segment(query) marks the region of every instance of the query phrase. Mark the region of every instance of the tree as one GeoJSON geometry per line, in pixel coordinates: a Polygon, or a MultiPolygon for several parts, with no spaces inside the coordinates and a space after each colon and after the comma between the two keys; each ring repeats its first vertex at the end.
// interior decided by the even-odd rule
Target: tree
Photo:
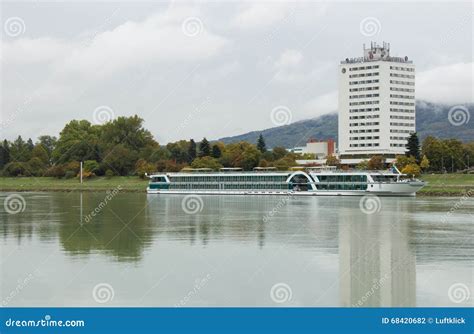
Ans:
{"type": "Polygon", "coordinates": [[[125,146],[124,144],[120,144],[115,146],[112,150],[107,153],[103,161],[104,165],[104,169],[111,169],[117,174],[124,176],[132,174],[135,165],[137,160],[137,152],[133,151],[125,146]]]}
{"type": "Polygon", "coordinates": [[[290,154],[289,154],[284,157],[280,159],[275,161],[273,164],[278,170],[287,170],[292,167],[296,165],[295,156],[296,155],[290,154]]]}
{"type": "Polygon", "coordinates": [[[368,160],[363,160],[361,161],[357,164],[356,169],[361,170],[367,170],[368,168],[368,160]]]}
{"type": "Polygon", "coordinates": [[[23,140],[21,136],[18,136],[16,140],[11,143],[10,148],[10,160],[12,161],[23,162],[27,162],[31,157],[31,150],[29,149],[29,145],[23,140]]]}
{"type": "Polygon", "coordinates": [[[209,156],[204,156],[206,157],[201,157],[197,158],[192,162],[191,167],[196,168],[209,168],[213,170],[217,170],[223,167],[222,164],[220,164],[218,160],[214,158],[209,156]]]}
{"type": "Polygon", "coordinates": [[[404,167],[401,171],[404,175],[405,174],[412,176],[419,176],[421,171],[420,172],[420,167],[415,163],[413,164],[409,164],[404,167]]]}
{"type": "Polygon", "coordinates": [[[96,174],[99,172],[100,168],[100,166],[98,162],[94,160],[86,160],[83,165],[83,168],[85,172],[88,172],[96,174]]]}
{"type": "Polygon", "coordinates": [[[257,143],[257,148],[261,153],[265,153],[267,151],[266,147],[266,143],[265,142],[262,134],[260,134],[257,143]]]}
{"type": "Polygon", "coordinates": [[[108,149],[116,145],[121,144],[129,150],[138,151],[148,146],[156,147],[157,144],[150,132],[143,127],[143,119],[136,115],[129,117],[119,117],[116,119],[103,125],[100,138],[103,146],[108,149]]]}
{"type": "Polygon", "coordinates": [[[396,167],[400,170],[404,168],[406,166],[410,164],[416,164],[416,160],[414,156],[413,156],[400,155],[396,156],[396,167]]]}
{"type": "Polygon", "coordinates": [[[215,143],[212,147],[211,153],[211,157],[218,159],[221,157],[222,153],[220,147],[216,144],[215,143]]]}
{"type": "Polygon", "coordinates": [[[273,160],[277,160],[283,158],[289,152],[283,147],[275,147],[272,149],[273,159],[273,160]]]}
{"type": "Polygon", "coordinates": [[[46,164],[41,159],[37,157],[33,157],[27,162],[26,166],[30,174],[34,176],[42,176],[44,173],[46,169],[46,164]]]}
{"type": "Polygon", "coordinates": [[[35,145],[31,153],[32,158],[37,158],[42,162],[43,166],[45,166],[49,165],[49,156],[47,150],[44,148],[42,144],[39,143],[35,145]]]}
{"type": "Polygon", "coordinates": [[[0,169],[1,169],[7,164],[10,162],[10,149],[8,141],[5,139],[0,147],[0,169]]]}
{"type": "Polygon", "coordinates": [[[26,146],[27,144],[27,149],[31,152],[33,150],[34,146],[33,142],[31,138],[30,137],[27,141],[26,146]]]}
{"type": "Polygon", "coordinates": [[[192,139],[191,139],[189,144],[188,155],[188,163],[191,163],[197,156],[197,146],[194,140],[192,139]]]}
{"type": "Polygon", "coordinates": [[[423,157],[420,163],[420,165],[421,169],[426,170],[429,168],[430,164],[430,163],[427,157],[425,156],[427,155],[423,155],[423,157]]]}
{"type": "Polygon", "coordinates": [[[13,162],[8,163],[4,168],[4,174],[7,176],[30,176],[29,167],[28,169],[27,163],[23,162],[11,161],[13,162]]]}
{"type": "Polygon", "coordinates": [[[219,160],[221,164],[227,167],[238,167],[242,168],[246,170],[251,170],[258,165],[260,159],[261,153],[255,146],[247,142],[241,141],[243,142],[234,143],[226,145],[221,157],[219,160]]]}
{"type": "Polygon", "coordinates": [[[149,174],[154,172],[155,170],[155,166],[152,164],[143,159],[139,159],[135,165],[135,172],[141,179],[145,178],[145,174],[149,174]]]}
{"type": "Polygon", "coordinates": [[[55,148],[52,154],[54,163],[63,163],[71,161],[100,160],[99,147],[100,126],[96,125],[91,125],[90,121],[84,120],[78,121],[76,120],[72,120],[66,125],[61,132],[55,148]]]}
{"type": "Polygon", "coordinates": [[[384,168],[385,159],[381,156],[377,155],[372,157],[371,158],[368,162],[368,169],[371,170],[380,170],[384,168]]]}
{"type": "Polygon", "coordinates": [[[211,156],[210,155],[210,149],[211,151],[210,145],[207,139],[206,138],[202,138],[204,139],[200,142],[199,149],[199,157],[211,156]]]}
{"type": "Polygon", "coordinates": [[[188,152],[189,150],[189,143],[185,140],[180,140],[180,141],[172,143],[167,143],[166,148],[169,152],[169,159],[173,160],[174,162],[179,164],[183,163],[187,163],[189,160],[188,152]]]}
{"type": "Polygon", "coordinates": [[[43,135],[38,137],[39,142],[46,150],[48,154],[49,159],[51,159],[52,155],[52,153],[55,147],[57,142],[57,138],[53,136],[45,135],[43,135]]]}
{"type": "Polygon", "coordinates": [[[328,155],[326,159],[326,165],[329,166],[339,166],[340,164],[340,162],[338,158],[333,155],[328,155]]]}
{"type": "Polygon", "coordinates": [[[416,131],[409,136],[409,137],[407,141],[406,148],[406,155],[408,156],[412,156],[415,158],[416,162],[419,162],[420,158],[420,146],[418,137],[416,131]]]}

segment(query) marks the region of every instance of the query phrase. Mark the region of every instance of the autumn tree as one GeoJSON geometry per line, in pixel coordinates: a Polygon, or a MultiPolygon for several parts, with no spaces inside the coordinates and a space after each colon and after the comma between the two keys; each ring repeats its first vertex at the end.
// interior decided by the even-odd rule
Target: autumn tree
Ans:
{"type": "Polygon", "coordinates": [[[368,169],[371,170],[380,170],[384,168],[385,160],[382,156],[378,155],[374,155],[376,156],[371,157],[369,161],[368,162],[368,169]]]}

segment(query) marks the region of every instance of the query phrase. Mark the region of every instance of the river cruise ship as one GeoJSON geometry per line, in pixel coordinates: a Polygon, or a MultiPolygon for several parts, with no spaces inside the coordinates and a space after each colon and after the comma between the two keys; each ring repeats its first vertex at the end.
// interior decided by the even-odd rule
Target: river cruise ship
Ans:
{"type": "Polygon", "coordinates": [[[249,172],[243,171],[237,168],[223,168],[218,172],[206,169],[194,169],[175,173],[149,174],[150,181],[147,190],[148,194],[191,194],[240,195],[287,195],[310,196],[356,195],[360,196],[370,194],[381,196],[414,196],[426,183],[412,178],[398,172],[397,168],[387,171],[346,171],[324,168],[308,168],[304,170],[282,171],[277,171],[270,168],[257,168],[249,172]]]}

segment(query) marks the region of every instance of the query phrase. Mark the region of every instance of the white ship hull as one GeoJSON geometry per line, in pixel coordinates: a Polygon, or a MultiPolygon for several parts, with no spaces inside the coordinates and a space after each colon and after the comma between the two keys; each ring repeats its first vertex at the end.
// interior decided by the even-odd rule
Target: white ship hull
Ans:
{"type": "Polygon", "coordinates": [[[380,196],[415,196],[416,192],[424,186],[424,182],[398,182],[394,183],[378,183],[368,184],[368,190],[328,190],[288,191],[256,191],[236,191],[214,190],[164,190],[147,188],[147,194],[166,194],[170,195],[175,194],[186,194],[209,195],[262,195],[285,196],[358,196],[371,195],[369,194],[380,196]]]}

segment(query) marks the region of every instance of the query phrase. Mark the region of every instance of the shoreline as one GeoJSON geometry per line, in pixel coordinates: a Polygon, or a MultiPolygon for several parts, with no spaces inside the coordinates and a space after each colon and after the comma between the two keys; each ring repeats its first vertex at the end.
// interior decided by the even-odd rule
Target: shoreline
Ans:
{"type": "MultiPolygon", "coordinates": [[[[111,178],[97,177],[93,179],[87,180],[81,185],[76,178],[70,179],[60,179],[45,177],[20,177],[14,178],[4,177],[0,177],[0,192],[104,192],[109,191],[115,188],[120,188],[120,192],[139,193],[146,193],[146,188],[149,180],[139,178],[135,176],[116,176],[111,178]]],[[[427,186],[417,193],[416,196],[421,197],[457,197],[465,195],[470,191],[474,191],[474,175],[470,174],[438,174],[434,175],[423,175],[422,179],[428,182],[427,186]]]]}

